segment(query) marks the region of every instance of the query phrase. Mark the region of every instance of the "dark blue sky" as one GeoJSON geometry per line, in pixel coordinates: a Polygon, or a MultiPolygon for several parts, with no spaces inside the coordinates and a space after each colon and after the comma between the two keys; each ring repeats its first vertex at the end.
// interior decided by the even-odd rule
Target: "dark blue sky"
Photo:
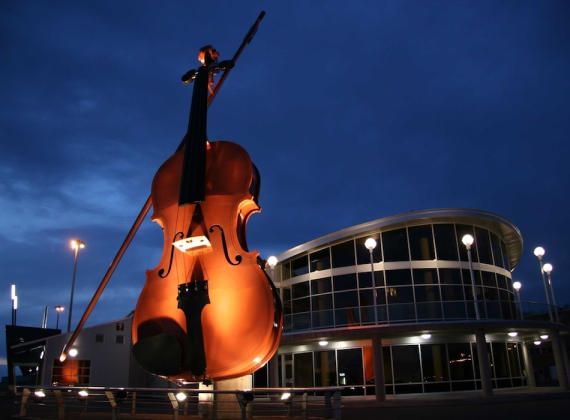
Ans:
{"type": "MultiPolygon", "coordinates": [[[[40,326],[45,305],[50,309],[49,327],[55,327],[54,305],[68,306],[74,257],[68,241],[76,236],[88,244],[79,256],[73,322],[75,327],[146,199],[156,170],[174,151],[186,131],[192,88],[181,83],[180,76],[197,65],[198,48],[211,43],[225,60],[231,58],[261,10],[267,13],[254,40],[246,49],[209,110],[208,133],[211,140],[232,140],[246,148],[262,174],[261,213],[251,217],[247,242],[265,258],[321,236],[357,224],[413,210],[452,207],[480,209],[500,214],[518,226],[525,240],[523,258],[512,276],[523,283],[522,300],[545,301],[538,262],[532,250],[539,245],[546,249],[545,261],[554,264],[553,279],[558,304],[570,303],[568,239],[570,128],[570,4],[566,1],[291,1],[274,2],[120,1],[2,1],[0,5],[0,240],[1,318],[10,324],[10,284],[16,284],[19,298],[18,325],[40,326]]],[[[148,216],[87,323],[93,325],[125,316],[133,309],[145,281],[145,270],[155,268],[162,251],[162,231],[148,216]]],[[[4,335],[0,339],[0,365],[5,364],[4,335]]],[[[59,324],[65,328],[68,314],[64,312],[59,324]]]]}

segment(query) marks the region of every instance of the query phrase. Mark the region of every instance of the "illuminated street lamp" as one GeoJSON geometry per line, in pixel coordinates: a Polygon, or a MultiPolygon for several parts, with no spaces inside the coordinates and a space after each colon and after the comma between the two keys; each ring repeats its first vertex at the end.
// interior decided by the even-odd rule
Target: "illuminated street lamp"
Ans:
{"type": "Polygon", "coordinates": [[[72,310],[73,304],[74,292],[76,273],[76,269],[79,249],[85,248],[85,242],[78,240],[71,240],[71,246],[75,251],[74,262],[74,266],[72,280],[71,295],[70,299],[69,312],[67,330],[67,332],[70,332],[71,321],[72,317],[72,310]]]}
{"type": "Polygon", "coordinates": [[[471,246],[474,241],[474,237],[468,234],[463,236],[462,241],[466,248],[467,249],[470,273],[472,284],[473,295],[475,308],[476,318],[478,321],[480,318],[479,309],[478,305],[476,289],[475,284],[475,278],[474,274],[472,258],[471,250],[471,246]]]}
{"type": "Polygon", "coordinates": [[[270,256],[267,260],[267,264],[270,268],[271,272],[271,280],[274,281],[274,271],[275,267],[278,262],[277,258],[274,256],[270,256]]]}
{"type": "Polygon", "coordinates": [[[12,310],[12,326],[16,326],[16,315],[17,305],[16,286],[12,284],[11,288],[11,292],[12,310]]]}
{"type": "Polygon", "coordinates": [[[549,296],[546,280],[543,267],[543,263],[542,258],[545,253],[545,252],[544,248],[540,247],[536,247],[534,251],[535,256],[537,256],[539,260],[544,287],[545,291],[547,305],[550,318],[550,321],[553,322],[553,318],[552,313],[549,296]]]}
{"type": "Polygon", "coordinates": [[[547,273],[548,277],[548,283],[549,285],[552,298],[552,302],[556,316],[556,321],[560,323],[559,318],[555,299],[555,295],[553,289],[551,274],[553,267],[552,265],[547,263],[543,265],[543,271],[547,273]]]}
{"type": "Polygon", "coordinates": [[[375,326],[378,322],[377,307],[377,293],[375,279],[374,265],[373,256],[373,251],[378,243],[372,238],[368,238],[365,242],[365,247],[369,250],[371,267],[371,273],[373,292],[373,302],[374,316],[375,326]]]}
{"type": "Polygon", "coordinates": [[[520,290],[522,286],[520,282],[519,283],[518,281],[513,283],[513,287],[515,290],[517,298],[518,304],[519,302],[519,307],[521,319],[522,321],[523,317],[522,304],[520,296],[520,290]]]}
{"type": "Polygon", "coordinates": [[[62,306],[55,306],[55,309],[57,313],[56,324],[56,329],[58,329],[59,321],[59,317],[61,312],[64,311],[64,307],[62,306]]]}

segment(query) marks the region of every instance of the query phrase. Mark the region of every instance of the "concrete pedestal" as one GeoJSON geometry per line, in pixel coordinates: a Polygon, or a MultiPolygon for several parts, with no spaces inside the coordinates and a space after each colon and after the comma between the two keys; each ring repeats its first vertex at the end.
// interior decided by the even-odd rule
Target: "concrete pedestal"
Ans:
{"type": "MultiPolygon", "coordinates": [[[[241,408],[235,394],[231,393],[226,394],[215,394],[214,399],[214,419],[235,418],[241,418],[241,408]]],[[[238,378],[220,381],[216,381],[214,384],[214,390],[219,391],[227,391],[246,390],[252,388],[252,375],[248,375],[238,378]]]]}

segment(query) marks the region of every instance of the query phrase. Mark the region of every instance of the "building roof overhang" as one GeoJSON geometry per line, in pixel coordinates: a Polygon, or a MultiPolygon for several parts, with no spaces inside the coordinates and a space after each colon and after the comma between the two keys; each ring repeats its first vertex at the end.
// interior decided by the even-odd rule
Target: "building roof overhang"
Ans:
{"type": "Polygon", "coordinates": [[[523,246],[523,238],[518,228],[509,220],[496,214],[479,210],[452,208],[448,209],[438,209],[415,211],[379,219],[340,230],[297,246],[282,253],[277,256],[278,261],[283,261],[308,251],[336,242],[353,237],[362,237],[369,232],[391,230],[406,226],[411,226],[428,223],[459,223],[476,225],[485,227],[498,234],[504,239],[507,249],[511,270],[517,266],[522,256],[523,246]]]}

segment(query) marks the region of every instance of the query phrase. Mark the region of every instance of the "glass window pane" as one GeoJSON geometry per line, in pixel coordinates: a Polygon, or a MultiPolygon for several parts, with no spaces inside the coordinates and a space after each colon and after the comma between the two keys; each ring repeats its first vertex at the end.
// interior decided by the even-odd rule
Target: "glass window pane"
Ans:
{"type": "Polygon", "coordinates": [[[307,274],[308,272],[308,258],[306,255],[302,257],[291,261],[291,277],[299,276],[300,275],[307,274]]]}
{"type": "Polygon", "coordinates": [[[310,312],[310,299],[311,298],[307,297],[306,298],[296,299],[291,301],[292,307],[292,313],[310,312]]]}
{"type": "Polygon", "coordinates": [[[482,283],[484,286],[493,287],[497,287],[497,283],[495,273],[491,272],[483,271],[482,269],[481,273],[482,283]]]}
{"type": "Polygon", "coordinates": [[[415,292],[416,302],[437,302],[441,301],[440,296],[439,289],[439,285],[433,286],[415,286],[415,292]]]}
{"type": "Polygon", "coordinates": [[[387,347],[383,347],[383,354],[384,370],[384,374],[385,384],[393,384],[392,373],[392,364],[390,347],[388,345],[387,347]]]}
{"type": "Polygon", "coordinates": [[[355,291],[351,291],[349,292],[342,292],[334,294],[334,301],[335,309],[353,307],[358,307],[358,293],[355,291]]]}
{"type": "Polygon", "coordinates": [[[291,285],[292,291],[292,299],[309,296],[309,283],[310,282],[307,281],[299,283],[291,285]]]}
{"type": "Polygon", "coordinates": [[[407,303],[413,303],[414,301],[413,291],[413,287],[388,287],[386,290],[388,304],[407,303]]]}
{"type": "Polygon", "coordinates": [[[406,231],[406,228],[402,228],[395,230],[382,232],[382,241],[384,249],[384,261],[408,261],[409,259],[408,243],[406,231]]]}
{"type": "Polygon", "coordinates": [[[458,253],[455,229],[453,224],[434,224],[433,227],[435,239],[437,255],[437,260],[445,260],[458,261],[458,253]]]}
{"type": "Polygon", "coordinates": [[[500,267],[504,267],[504,265],[501,248],[501,242],[499,238],[495,233],[492,232],[488,232],[490,233],[491,243],[492,252],[495,265],[500,267]]]}
{"type": "Polygon", "coordinates": [[[295,331],[307,330],[311,329],[311,313],[309,312],[304,312],[306,313],[292,315],[292,330],[295,331]]]}
{"type": "Polygon", "coordinates": [[[432,302],[428,303],[416,303],[417,320],[428,320],[443,319],[442,311],[441,302],[432,302]]]}
{"type": "Polygon", "coordinates": [[[493,353],[493,365],[495,369],[495,378],[509,378],[510,376],[506,343],[492,342],[491,344],[493,353]]]}
{"type": "Polygon", "coordinates": [[[319,279],[311,280],[311,293],[314,294],[328,293],[332,291],[332,282],[330,277],[327,277],[319,279]]]}
{"type": "Polygon", "coordinates": [[[475,238],[475,244],[477,248],[479,257],[479,262],[487,264],[493,264],[493,261],[489,236],[489,233],[487,229],[476,227],[475,230],[476,237],[475,238]]]}
{"type": "Polygon", "coordinates": [[[501,240],[501,247],[503,259],[503,266],[505,269],[510,271],[510,267],[509,260],[507,252],[507,248],[505,242],[501,240]]]}
{"type": "Polygon", "coordinates": [[[385,271],[386,283],[387,286],[412,285],[412,280],[411,271],[408,269],[401,269],[399,270],[391,270],[385,271]]]}
{"type": "Polygon", "coordinates": [[[461,273],[459,269],[449,269],[443,268],[439,270],[440,282],[442,284],[448,284],[461,285],[462,283],[461,273]]]}
{"type": "Polygon", "coordinates": [[[313,329],[322,328],[327,328],[334,327],[334,310],[329,310],[325,311],[317,311],[319,312],[312,311],[312,325],[313,329]]]}
{"type": "Polygon", "coordinates": [[[467,319],[467,314],[465,304],[464,302],[443,302],[442,306],[443,306],[444,319],[467,319]]]}
{"type": "Polygon", "coordinates": [[[394,376],[394,383],[411,383],[422,382],[419,353],[418,345],[408,345],[406,346],[392,346],[392,353],[394,376]]]}
{"type": "Polygon", "coordinates": [[[415,308],[415,304],[395,304],[388,306],[388,310],[389,318],[390,322],[407,321],[415,321],[416,319],[415,308]]]}
{"type": "Polygon", "coordinates": [[[313,311],[317,311],[333,309],[332,296],[332,294],[328,293],[330,294],[325,294],[311,297],[312,303],[312,309],[313,311]]]}
{"type": "Polygon", "coordinates": [[[442,301],[464,301],[463,286],[458,286],[442,285],[441,287],[442,301]]]}
{"type": "MultiPolygon", "coordinates": [[[[471,273],[469,269],[461,269],[462,273],[463,281],[465,285],[470,285],[472,284],[471,277],[471,273]]],[[[473,275],[475,279],[475,284],[478,285],[482,285],[481,274],[479,270],[473,270],[473,275]]]]}
{"type": "Polygon", "coordinates": [[[313,356],[311,352],[301,353],[294,354],[294,387],[314,387],[313,376],[313,356]]]}
{"type": "MultiPolygon", "coordinates": [[[[359,288],[372,288],[372,279],[371,272],[364,272],[362,273],[358,273],[359,284],[359,288]]],[[[384,286],[384,271],[374,271],[374,279],[376,287],[384,286]]]]}
{"type": "Polygon", "coordinates": [[[521,344],[517,343],[507,343],[507,351],[509,360],[509,364],[512,377],[518,377],[522,376],[521,372],[518,347],[521,344]]]}
{"type": "Polygon", "coordinates": [[[413,269],[413,276],[414,284],[438,284],[437,270],[435,269],[413,269]]]}
{"type": "Polygon", "coordinates": [[[357,289],[357,279],[355,273],[350,273],[350,274],[335,276],[333,278],[334,291],[339,291],[357,289]]]}
{"type": "Polygon", "coordinates": [[[355,241],[351,240],[346,242],[332,246],[331,249],[333,268],[351,266],[355,266],[355,247],[354,242],[355,241]]]}
{"type": "Polygon", "coordinates": [[[507,282],[507,278],[503,275],[497,274],[497,286],[502,289],[508,290],[507,282]]]}
{"type": "Polygon", "coordinates": [[[445,344],[437,344],[433,345],[421,345],[422,366],[423,368],[424,382],[434,382],[449,381],[449,376],[446,349],[445,344]]]}
{"type": "Polygon", "coordinates": [[[435,254],[433,240],[432,229],[431,225],[424,225],[422,226],[408,227],[408,232],[410,244],[411,258],[413,260],[435,260],[435,254]]]}
{"type": "Polygon", "coordinates": [[[338,369],[339,379],[339,386],[350,385],[364,385],[363,368],[362,350],[359,348],[355,349],[337,350],[338,369]]]}
{"type": "Polygon", "coordinates": [[[365,243],[368,238],[373,238],[376,242],[376,246],[373,250],[373,262],[375,263],[382,262],[382,246],[379,234],[373,234],[365,237],[359,238],[356,239],[356,248],[357,264],[370,264],[370,251],[366,248],[365,243]]]}
{"type": "Polygon", "coordinates": [[[289,279],[290,277],[290,262],[284,262],[281,266],[281,271],[282,279],[285,280],[289,279]]]}
{"type": "MultiPolygon", "coordinates": [[[[360,302],[360,306],[372,306],[374,297],[372,293],[372,289],[365,290],[359,290],[360,302]]],[[[384,288],[377,288],[376,301],[376,305],[386,305],[386,299],[385,292],[384,288]]]]}
{"type": "MultiPolygon", "coordinates": [[[[456,224],[456,228],[457,236],[457,240],[459,251],[461,261],[468,261],[468,256],[466,246],[462,242],[462,238],[467,234],[471,235],[476,241],[476,239],[473,227],[474,226],[456,224]]],[[[478,257],[476,243],[476,242],[471,246],[472,262],[479,262],[478,257]]]]}
{"type": "Polygon", "coordinates": [[[347,308],[345,309],[338,309],[334,311],[335,322],[335,326],[339,327],[350,326],[356,326],[360,324],[360,310],[357,308],[347,308]]]}
{"type": "Polygon", "coordinates": [[[336,364],[335,355],[335,350],[329,351],[319,351],[314,353],[315,373],[315,386],[320,387],[326,387],[337,386],[336,364]]]}
{"type": "Polygon", "coordinates": [[[331,268],[329,247],[313,253],[309,255],[310,265],[310,271],[313,272],[327,269],[331,268]]]}
{"type": "Polygon", "coordinates": [[[499,300],[499,296],[498,291],[497,289],[493,288],[484,287],[484,296],[485,300],[489,301],[490,300],[494,301],[499,300]]]}
{"type": "Polygon", "coordinates": [[[469,343],[449,343],[447,345],[449,357],[449,364],[451,380],[466,380],[473,379],[473,368],[471,352],[471,348],[469,343]]]}

